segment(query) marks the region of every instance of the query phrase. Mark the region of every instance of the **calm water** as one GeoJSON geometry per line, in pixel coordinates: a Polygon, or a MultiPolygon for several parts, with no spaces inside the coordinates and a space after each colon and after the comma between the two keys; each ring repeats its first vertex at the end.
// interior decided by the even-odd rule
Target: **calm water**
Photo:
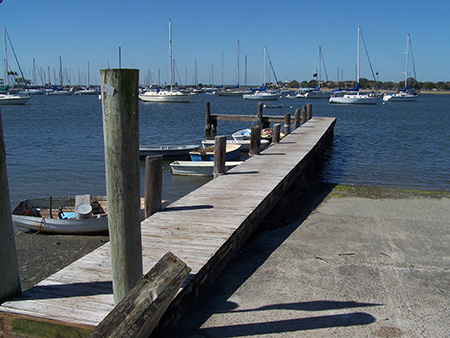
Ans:
{"type": "MultiPolygon", "coordinates": [[[[313,101],[313,116],[336,116],[335,136],[329,154],[329,160],[322,175],[325,181],[333,183],[349,183],[450,191],[450,96],[438,95],[423,95],[414,103],[389,103],[372,106],[335,106],[323,100],[313,101]]],[[[106,193],[105,180],[101,103],[96,96],[34,96],[26,106],[2,106],[1,110],[6,147],[8,178],[12,205],[25,198],[52,196],[66,196],[87,193],[94,195],[102,195],[106,193]]],[[[242,114],[257,114],[257,103],[236,98],[197,94],[189,104],[162,104],[140,103],[140,142],[144,144],[155,143],[199,144],[204,135],[205,102],[210,100],[212,113],[242,114]]],[[[210,179],[173,176],[165,169],[163,179],[163,199],[174,200],[208,181],[210,179]]],[[[265,114],[280,115],[294,111],[310,101],[294,99],[281,99],[276,103],[285,105],[282,109],[265,109],[265,114]]],[[[219,121],[218,134],[229,135],[234,131],[249,126],[239,122],[219,121]]],[[[144,161],[141,165],[141,186],[144,181],[144,161]]]]}

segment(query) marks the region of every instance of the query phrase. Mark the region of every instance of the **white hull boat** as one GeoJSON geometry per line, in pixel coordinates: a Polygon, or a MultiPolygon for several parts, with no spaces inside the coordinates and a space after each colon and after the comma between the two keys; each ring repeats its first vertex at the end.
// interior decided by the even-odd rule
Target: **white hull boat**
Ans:
{"type": "Polygon", "coordinates": [[[172,102],[177,103],[188,103],[191,101],[193,94],[187,94],[180,91],[162,91],[156,92],[150,91],[139,94],[139,99],[145,102],[149,102],[170,103],[172,102]]]}
{"type": "Polygon", "coordinates": [[[142,159],[142,157],[157,155],[162,155],[164,159],[181,159],[189,157],[189,152],[199,149],[199,145],[139,145],[139,155],[142,159]]]}
{"type": "Polygon", "coordinates": [[[359,93],[355,94],[345,94],[342,96],[334,96],[330,97],[329,101],[330,103],[339,104],[354,104],[369,105],[373,105],[377,104],[380,100],[380,98],[375,96],[371,96],[367,94],[362,94],[359,93]]]}
{"type": "Polygon", "coordinates": [[[256,93],[243,95],[243,99],[246,100],[262,100],[260,101],[267,100],[276,100],[279,98],[280,94],[276,93],[264,92],[260,91],[262,92],[257,91],[256,93]]]}
{"type": "Polygon", "coordinates": [[[414,102],[418,96],[419,95],[405,92],[397,92],[399,93],[395,93],[385,94],[383,97],[383,101],[385,102],[389,101],[390,102],[414,102]]]}
{"type": "MultiPolygon", "coordinates": [[[[173,175],[201,176],[213,176],[214,162],[212,161],[177,161],[170,163],[170,165],[173,175]]],[[[225,161],[225,172],[236,166],[244,162],[242,161],[225,161]]]]}
{"type": "MultiPolygon", "coordinates": [[[[238,140],[232,139],[234,140],[227,140],[226,143],[229,144],[234,144],[241,145],[240,151],[243,152],[248,152],[250,149],[250,139],[243,140],[245,139],[238,140]]],[[[202,144],[205,148],[207,147],[214,146],[215,142],[214,138],[211,140],[202,140],[202,144]]],[[[264,149],[268,148],[269,144],[269,141],[267,140],[262,139],[261,142],[260,147],[260,151],[264,150],[264,149]]]]}
{"type": "Polygon", "coordinates": [[[27,103],[31,97],[30,95],[26,94],[11,94],[5,93],[7,94],[0,94],[0,105],[23,105],[27,103]]]}

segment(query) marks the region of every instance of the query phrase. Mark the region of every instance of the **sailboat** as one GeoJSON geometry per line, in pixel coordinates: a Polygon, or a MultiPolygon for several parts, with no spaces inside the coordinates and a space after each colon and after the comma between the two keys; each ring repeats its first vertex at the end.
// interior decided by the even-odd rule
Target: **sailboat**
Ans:
{"type": "Polygon", "coordinates": [[[70,90],[64,88],[63,79],[62,60],[60,55],[59,60],[59,74],[60,86],[54,86],[53,85],[51,89],[46,89],[46,95],[72,95],[73,93],[73,88],[68,89],[70,90]]]}
{"type": "Polygon", "coordinates": [[[307,91],[302,96],[303,98],[312,99],[329,99],[330,95],[329,91],[325,91],[320,89],[321,83],[321,71],[322,51],[320,46],[319,49],[319,58],[318,79],[318,86],[315,88],[311,90],[307,91]]]}
{"type": "Polygon", "coordinates": [[[87,87],[79,90],[74,93],[74,95],[96,95],[100,92],[98,90],[90,86],[90,63],[88,60],[88,76],[87,87]]]}
{"type": "MultiPolygon", "coordinates": [[[[0,89],[0,105],[22,105],[27,103],[31,96],[28,92],[24,93],[20,92],[13,93],[15,92],[10,91],[9,84],[9,73],[8,66],[7,51],[6,30],[3,26],[4,49],[4,53],[5,59],[4,58],[5,68],[5,86],[0,89]]],[[[23,73],[22,78],[24,79],[23,73]]],[[[23,72],[20,70],[21,73],[23,72]]]]}
{"type": "Polygon", "coordinates": [[[236,86],[226,88],[222,88],[221,90],[216,91],[216,95],[221,96],[242,96],[245,94],[249,94],[252,92],[249,90],[241,89],[239,86],[240,79],[239,66],[239,39],[237,42],[237,82],[236,86]]]}
{"type": "Polygon", "coordinates": [[[270,92],[266,90],[266,62],[267,48],[268,47],[264,46],[264,83],[263,87],[251,94],[249,94],[243,95],[243,99],[246,100],[277,100],[280,95],[278,92],[270,92]]]}
{"type": "Polygon", "coordinates": [[[408,63],[409,59],[410,41],[410,34],[408,34],[407,37],[407,44],[406,59],[405,82],[405,86],[401,91],[400,89],[397,93],[393,93],[385,94],[383,97],[383,101],[385,102],[389,101],[394,102],[412,102],[416,100],[416,98],[420,95],[414,89],[410,88],[408,88],[408,63]]]}
{"type": "Polygon", "coordinates": [[[146,91],[139,94],[139,99],[145,102],[176,103],[190,103],[193,94],[187,93],[177,90],[173,90],[173,69],[172,46],[172,38],[171,21],[169,18],[169,48],[170,70],[170,90],[166,90],[146,91]]]}
{"type": "Polygon", "coordinates": [[[358,40],[357,63],[357,83],[355,88],[350,90],[354,93],[346,93],[342,94],[341,90],[336,90],[332,92],[332,95],[329,100],[330,103],[343,104],[377,104],[380,98],[371,94],[362,94],[359,92],[360,80],[360,37],[361,33],[360,30],[360,26],[358,26],[358,40]]]}

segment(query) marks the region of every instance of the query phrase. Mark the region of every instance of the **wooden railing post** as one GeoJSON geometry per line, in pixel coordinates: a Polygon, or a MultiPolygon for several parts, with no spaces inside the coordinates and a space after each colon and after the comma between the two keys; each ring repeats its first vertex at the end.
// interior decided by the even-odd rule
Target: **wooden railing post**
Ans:
{"type": "Polygon", "coordinates": [[[214,177],[215,178],[225,173],[226,149],[226,136],[216,136],[215,138],[214,159],[214,167],[213,171],[214,177]]]}
{"type": "Polygon", "coordinates": [[[163,165],[163,155],[156,155],[154,156],[147,156],[145,163],[145,191],[144,195],[145,203],[145,218],[149,217],[156,212],[160,211],[162,208],[162,187],[163,165]]]}
{"type": "Polygon", "coordinates": [[[302,125],[307,122],[307,110],[306,106],[302,106],[302,110],[301,123],[302,125]]]}
{"type": "Polygon", "coordinates": [[[312,104],[310,103],[308,104],[307,105],[307,120],[309,121],[312,117],[312,104]]]}
{"type": "Polygon", "coordinates": [[[108,220],[111,256],[114,300],[116,304],[133,288],[143,273],[142,262],[142,250],[140,220],[140,178],[139,155],[139,138],[138,83],[139,71],[135,69],[101,69],[100,73],[102,93],[103,128],[104,136],[106,183],[106,187],[108,202],[108,220]]]}
{"type": "Polygon", "coordinates": [[[261,138],[261,126],[252,126],[251,129],[250,143],[249,156],[258,155],[260,154],[261,138]]]}
{"type": "Polygon", "coordinates": [[[1,117],[1,110],[0,113],[0,234],[0,304],[9,299],[21,293],[21,288],[16,248],[15,241],[15,237],[11,215],[11,211],[9,191],[6,167],[6,156],[5,147],[1,117]]]}
{"type": "Polygon", "coordinates": [[[298,128],[300,125],[300,108],[298,108],[297,110],[296,108],[295,115],[294,124],[293,128],[294,130],[298,128]]]}
{"type": "Polygon", "coordinates": [[[290,113],[286,113],[284,117],[284,132],[285,136],[289,135],[290,133],[290,113]]]}
{"type": "Polygon", "coordinates": [[[257,126],[258,124],[261,128],[263,125],[263,103],[261,102],[259,102],[258,105],[257,122],[256,120],[257,126]]]}
{"type": "Polygon", "coordinates": [[[280,140],[281,124],[277,123],[278,124],[274,124],[273,129],[272,140],[272,144],[276,144],[279,143],[280,140]]]}

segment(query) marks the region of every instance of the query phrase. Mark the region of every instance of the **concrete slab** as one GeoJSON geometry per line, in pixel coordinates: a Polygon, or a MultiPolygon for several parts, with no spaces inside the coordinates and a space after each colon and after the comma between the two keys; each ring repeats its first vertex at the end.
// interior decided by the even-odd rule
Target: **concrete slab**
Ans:
{"type": "Polygon", "coordinates": [[[430,198],[378,199],[351,197],[328,197],[302,222],[295,222],[278,229],[264,232],[250,242],[198,304],[183,317],[171,336],[190,337],[411,337],[450,337],[450,198],[434,199],[430,198]]]}

